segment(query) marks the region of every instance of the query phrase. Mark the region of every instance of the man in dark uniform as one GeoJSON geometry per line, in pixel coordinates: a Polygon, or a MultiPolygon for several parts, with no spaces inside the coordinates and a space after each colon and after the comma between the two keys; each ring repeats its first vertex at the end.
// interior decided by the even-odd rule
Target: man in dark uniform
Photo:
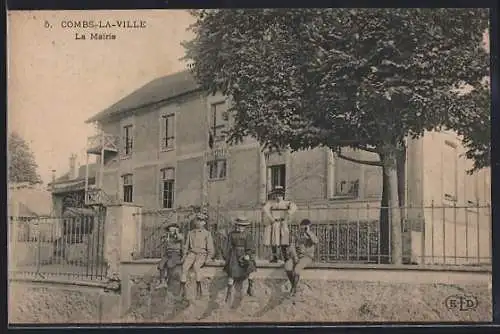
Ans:
{"type": "Polygon", "coordinates": [[[311,221],[308,219],[303,219],[300,224],[300,230],[297,234],[292,242],[289,252],[290,257],[285,263],[285,270],[288,278],[291,283],[291,294],[295,295],[297,291],[297,287],[302,270],[311,264],[313,261],[315,251],[315,247],[318,243],[318,238],[311,230],[311,221]]]}
{"type": "Polygon", "coordinates": [[[158,265],[158,269],[160,273],[160,284],[158,288],[167,287],[172,279],[175,269],[180,267],[182,263],[182,251],[184,239],[178,224],[173,223],[166,226],[166,235],[162,237],[162,244],[164,251],[163,257],[162,258],[158,265]]]}
{"type": "Polygon", "coordinates": [[[251,223],[244,217],[238,217],[235,221],[235,229],[228,234],[225,255],[225,263],[224,270],[228,276],[226,302],[230,301],[232,297],[233,283],[242,284],[245,279],[248,279],[248,285],[247,294],[250,296],[254,295],[254,282],[252,278],[252,273],[256,271],[256,265],[255,261],[256,247],[252,234],[247,228],[251,223]]]}

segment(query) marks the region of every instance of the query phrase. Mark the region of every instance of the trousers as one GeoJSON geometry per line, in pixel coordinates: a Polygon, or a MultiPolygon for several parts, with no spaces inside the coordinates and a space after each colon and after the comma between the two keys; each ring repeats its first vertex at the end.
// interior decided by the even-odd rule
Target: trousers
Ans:
{"type": "Polygon", "coordinates": [[[180,281],[183,283],[187,282],[187,276],[190,269],[193,269],[195,276],[196,281],[198,282],[202,281],[201,268],[205,263],[207,258],[207,254],[197,254],[190,251],[186,256],[186,257],[182,265],[182,269],[180,281]]]}
{"type": "Polygon", "coordinates": [[[293,271],[295,274],[300,275],[303,269],[304,269],[308,266],[313,262],[312,258],[305,256],[300,258],[296,261],[290,258],[285,263],[285,271],[289,271],[287,272],[293,271]]]}

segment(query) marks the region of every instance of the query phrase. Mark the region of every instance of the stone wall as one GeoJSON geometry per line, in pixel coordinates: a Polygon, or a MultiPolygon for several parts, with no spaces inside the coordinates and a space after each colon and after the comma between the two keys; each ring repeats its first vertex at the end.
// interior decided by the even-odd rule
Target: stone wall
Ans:
{"type": "Polygon", "coordinates": [[[25,282],[10,282],[8,287],[9,293],[9,308],[8,313],[9,317],[8,321],[10,324],[31,323],[62,323],[66,324],[77,323],[93,323],[114,322],[119,320],[119,295],[115,295],[108,293],[104,293],[102,288],[98,287],[93,287],[71,286],[72,283],[64,284],[47,281],[43,283],[25,282]]]}

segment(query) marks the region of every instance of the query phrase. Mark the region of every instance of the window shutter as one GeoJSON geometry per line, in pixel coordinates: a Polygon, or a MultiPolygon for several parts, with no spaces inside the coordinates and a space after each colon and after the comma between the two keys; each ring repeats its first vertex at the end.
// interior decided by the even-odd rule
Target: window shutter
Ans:
{"type": "Polygon", "coordinates": [[[369,198],[378,197],[382,195],[383,187],[383,171],[382,167],[370,166],[365,166],[365,196],[369,198]]]}
{"type": "MultiPolygon", "coordinates": [[[[360,177],[362,169],[360,164],[348,161],[339,157],[335,157],[335,161],[334,192],[335,196],[358,196],[358,191],[357,187],[359,187],[360,177]]],[[[355,158],[359,158],[359,152],[354,152],[353,150],[349,150],[345,149],[347,150],[343,150],[343,155],[355,158]]]]}
{"type": "Polygon", "coordinates": [[[160,118],[160,146],[162,150],[163,148],[164,150],[166,141],[165,139],[166,135],[165,120],[165,115],[161,115],[160,118]]]}

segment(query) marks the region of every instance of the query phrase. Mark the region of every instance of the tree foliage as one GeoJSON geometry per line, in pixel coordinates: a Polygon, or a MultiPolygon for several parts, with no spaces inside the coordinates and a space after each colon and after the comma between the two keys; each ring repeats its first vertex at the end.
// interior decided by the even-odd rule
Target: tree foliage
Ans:
{"type": "MultiPolygon", "coordinates": [[[[426,131],[449,125],[465,136],[465,144],[470,146],[469,157],[476,158],[481,156],[473,153],[476,133],[469,130],[473,126],[465,122],[464,109],[457,101],[470,98],[459,94],[456,89],[463,83],[478,89],[483,78],[488,75],[488,56],[482,45],[483,35],[488,26],[488,9],[313,9],[253,9],[192,11],[197,21],[192,27],[196,37],[186,44],[186,58],[192,62],[191,67],[195,77],[206,91],[212,93],[220,91],[231,98],[230,113],[234,119],[229,134],[229,142],[237,143],[247,136],[255,137],[266,147],[278,149],[287,148],[298,150],[322,146],[329,147],[345,159],[350,159],[341,153],[344,146],[378,153],[380,161],[357,161],[384,167],[384,188],[390,206],[398,206],[396,164],[405,149],[405,138],[419,138],[426,131]]],[[[391,211],[393,251],[396,257],[400,257],[400,217],[396,209],[391,211]]],[[[466,113],[473,113],[476,119],[481,118],[476,109],[468,108],[466,113]]]]}
{"type": "Polygon", "coordinates": [[[204,88],[209,92],[221,91],[232,98],[232,113],[236,121],[230,132],[231,141],[238,141],[249,134],[268,146],[302,149],[324,145],[336,149],[343,146],[368,147],[381,151],[389,144],[397,143],[409,135],[417,137],[443,123],[450,112],[460,114],[463,110],[449,110],[443,102],[456,100],[458,94],[450,89],[463,81],[475,87],[488,72],[488,56],[481,46],[484,31],[488,26],[488,11],[483,9],[271,9],[243,10],[205,10],[193,12],[198,20],[193,27],[197,37],[187,45],[187,57],[193,61],[193,72],[204,88]]]}
{"type": "Polygon", "coordinates": [[[465,96],[460,96],[455,102],[461,108],[462,112],[455,114],[448,119],[447,127],[455,130],[463,139],[463,143],[466,149],[465,156],[474,162],[473,168],[467,172],[472,173],[483,168],[491,166],[491,110],[490,106],[491,102],[490,85],[485,83],[465,96]]]}
{"type": "Polygon", "coordinates": [[[20,135],[15,132],[9,133],[8,142],[8,178],[9,182],[19,183],[22,182],[27,182],[31,184],[41,183],[42,181],[40,176],[37,172],[38,165],[37,164],[33,153],[28,144],[20,135]]]}

